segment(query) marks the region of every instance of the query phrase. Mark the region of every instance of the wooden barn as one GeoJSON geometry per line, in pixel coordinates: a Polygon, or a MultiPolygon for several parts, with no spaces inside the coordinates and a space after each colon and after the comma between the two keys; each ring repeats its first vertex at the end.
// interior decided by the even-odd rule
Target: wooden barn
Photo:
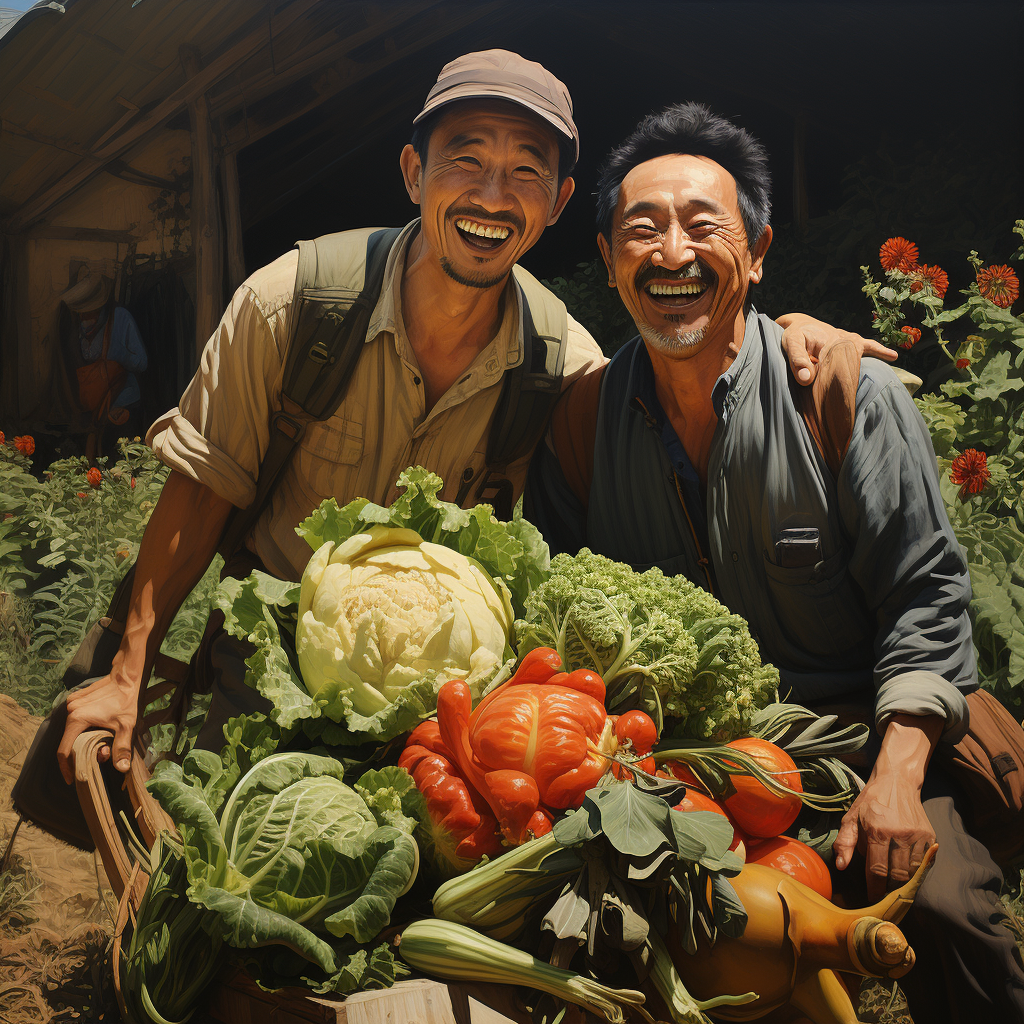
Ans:
{"type": "Polygon", "coordinates": [[[397,121],[408,123],[444,60],[445,41],[472,25],[486,22],[489,36],[499,32],[509,4],[481,3],[218,0],[69,0],[38,3],[19,18],[0,23],[0,227],[3,233],[0,344],[0,421],[74,429],[80,422],[61,349],[67,329],[59,296],[88,272],[112,279],[115,301],[132,311],[151,357],[145,393],[152,412],[174,405],[229,295],[246,274],[238,170],[238,152],[301,122],[298,129],[265,150],[248,203],[258,218],[270,216],[287,195],[320,179],[338,155],[338,139],[357,139],[364,146],[397,121]]]}

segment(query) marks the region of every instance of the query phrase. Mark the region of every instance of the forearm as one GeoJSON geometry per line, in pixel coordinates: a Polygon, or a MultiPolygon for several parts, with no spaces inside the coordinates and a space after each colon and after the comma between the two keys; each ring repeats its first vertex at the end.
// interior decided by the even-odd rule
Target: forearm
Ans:
{"type": "Polygon", "coordinates": [[[900,713],[892,716],[889,721],[882,742],[881,749],[872,772],[872,780],[888,778],[911,784],[920,792],[932,754],[945,726],[945,720],[937,715],[920,716],[900,713]]]}
{"type": "Polygon", "coordinates": [[[147,664],[151,662],[178,608],[205,573],[215,553],[232,505],[209,489],[181,473],[171,472],[144,534],[136,564],[132,596],[121,646],[113,661],[111,674],[121,686],[139,689],[147,664]]]}

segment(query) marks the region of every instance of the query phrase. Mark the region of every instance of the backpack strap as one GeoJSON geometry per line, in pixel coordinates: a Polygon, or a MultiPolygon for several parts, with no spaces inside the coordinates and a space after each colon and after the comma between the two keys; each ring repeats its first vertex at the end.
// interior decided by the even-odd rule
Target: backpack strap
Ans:
{"type": "MultiPolygon", "coordinates": [[[[380,294],[388,255],[401,229],[379,229],[367,237],[361,289],[353,299],[354,291],[334,275],[348,273],[350,283],[356,267],[340,265],[338,235],[300,243],[295,289],[295,316],[283,377],[282,395],[314,420],[321,420],[332,414],[344,397],[364,343],[367,326],[380,294]]],[[[307,422],[282,408],[272,416],[270,441],[258,471],[256,495],[248,507],[234,512],[220,544],[221,553],[227,558],[241,547],[244,539],[268,503],[275,484],[302,437],[307,422]]]]}
{"type": "MultiPolygon", "coordinates": [[[[519,365],[506,372],[488,437],[485,459],[485,472],[476,493],[477,500],[486,500],[493,504],[497,517],[508,520],[512,515],[512,485],[505,475],[510,465],[530,455],[546,432],[549,420],[561,393],[564,364],[568,333],[568,315],[564,303],[526,271],[517,266],[513,270],[515,285],[522,299],[524,356],[519,365]]],[[[461,505],[470,488],[465,484],[458,500],[461,505]]]]}

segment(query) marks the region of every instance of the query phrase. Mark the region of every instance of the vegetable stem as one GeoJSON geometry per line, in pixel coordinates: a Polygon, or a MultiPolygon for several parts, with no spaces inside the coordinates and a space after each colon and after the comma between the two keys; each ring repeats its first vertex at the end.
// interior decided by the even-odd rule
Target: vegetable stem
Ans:
{"type": "Polygon", "coordinates": [[[552,966],[523,951],[489,938],[465,926],[435,919],[426,919],[410,924],[400,936],[399,954],[411,965],[430,974],[453,979],[526,986],[576,1004],[614,1024],[624,1024],[623,1006],[641,1006],[645,998],[640,991],[612,989],[584,976],[552,966]]]}

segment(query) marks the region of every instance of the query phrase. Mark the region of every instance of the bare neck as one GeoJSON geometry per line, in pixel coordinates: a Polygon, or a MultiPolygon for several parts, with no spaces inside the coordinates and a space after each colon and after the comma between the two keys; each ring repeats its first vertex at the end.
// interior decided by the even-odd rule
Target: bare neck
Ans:
{"type": "Polygon", "coordinates": [[[460,284],[443,271],[436,255],[424,242],[422,234],[417,234],[410,243],[401,280],[402,313],[407,335],[425,382],[428,411],[498,333],[504,313],[504,296],[507,277],[489,288],[476,288],[460,284]]]}
{"type": "Polygon", "coordinates": [[[695,468],[702,483],[706,484],[711,444],[717,424],[717,416],[712,401],[712,394],[717,380],[736,359],[742,346],[746,319],[740,315],[729,330],[720,331],[690,357],[672,356],[647,344],[654,371],[656,396],[695,468]]]}

